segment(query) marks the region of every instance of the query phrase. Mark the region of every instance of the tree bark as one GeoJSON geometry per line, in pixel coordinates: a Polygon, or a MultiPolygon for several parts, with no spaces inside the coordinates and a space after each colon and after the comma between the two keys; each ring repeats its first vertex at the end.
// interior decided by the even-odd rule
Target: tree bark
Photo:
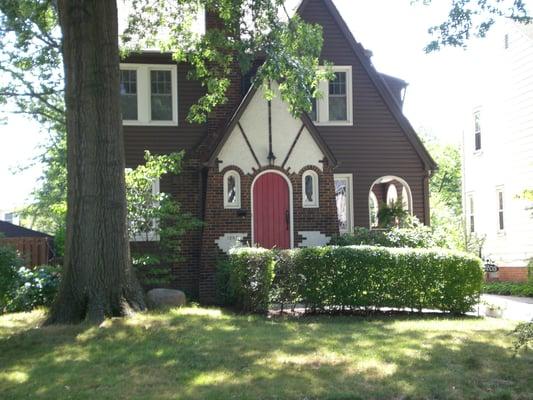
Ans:
{"type": "Polygon", "coordinates": [[[131,312],[145,308],[143,295],[132,268],[127,231],[124,169],[125,165],[122,120],[119,99],[119,61],[117,9],[115,0],[57,0],[57,6],[63,37],[63,55],[66,84],[65,93],[67,132],[68,205],[66,243],[62,284],[58,296],[51,310],[47,323],[76,323],[86,320],[100,323],[105,317],[124,316],[131,312]]]}

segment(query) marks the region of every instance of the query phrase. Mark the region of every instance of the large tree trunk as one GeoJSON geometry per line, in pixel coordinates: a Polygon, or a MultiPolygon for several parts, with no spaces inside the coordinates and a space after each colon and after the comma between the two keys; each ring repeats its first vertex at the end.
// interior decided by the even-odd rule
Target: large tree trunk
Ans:
{"type": "Polygon", "coordinates": [[[117,9],[115,0],[58,0],[57,5],[63,37],[63,54],[66,82],[68,198],[67,231],[63,279],[59,294],[49,316],[48,323],[76,323],[86,319],[97,323],[107,317],[125,315],[134,310],[144,309],[143,296],[132,269],[126,223],[126,199],[125,192],[123,135],[119,96],[119,62],[117,9]]]}

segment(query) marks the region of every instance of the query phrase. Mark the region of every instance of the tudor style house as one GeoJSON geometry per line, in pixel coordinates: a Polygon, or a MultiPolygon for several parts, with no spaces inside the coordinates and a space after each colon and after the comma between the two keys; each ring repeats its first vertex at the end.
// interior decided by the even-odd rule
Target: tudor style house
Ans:
{"type": "Polygon", "coordinates": [[[526,281],[528,276],[527,264],[533,257],[533,217],[529,208],[533,205],[520,195],[527,189],[533,189],[533,27],[507,23],[496,27],[486,39],[470,50],[473,63],[469,81],[471,85],[463,135],[463,195],[466,225],[469,232],[483,239],[482,256],[493,260],[499,267],[499,272],[490,274],[489,278],[510,281],[526,281]]]}
{"type": "MultiPolygon", "coordinates": [[[[323,59],[334,64],[335,80],[322,83],[323,98],[316,101],[313,113],[294,118],[279,96],[267,102],[260,88],[250,87],[237,71],[232,74],[227,103],[212,111],[206,124],[191,124],[186,121],[188,111],[202,93],[201,85],[187,79],[188,65],[174,63],[169,55],[154,53],[131,54],[121,67],[121,83],[127,167],[133,167],[143,162],[143,152],[164,153],[185,149],[186,159],[181,175],[163,178],[158,187],[176,197],[184,209],[204,221],[203,229],[187,233],[181,246],[186,260],[172,266],[173,286],[204,302],[213,302],[215,293],[215,276],[217,260],[232,247],[245,245],[284,248],[300,247],[327,244],[333,235],[352,231],[355,226],[369,227],[376,223],[377,211],[381,203],[400,199],[408,210],[425,223],[429,223],[428,178],[436,166],[402,112],[402,95],[407,83],[399,79],[378,73],[371,63],[370,54],[354,38],[331,0],[303,0],[297,11],[304,20],[322,25],[324,34],[323,59]]],[[[207,13],[206,29],[217,27],[217,19],[207,13]]]]}

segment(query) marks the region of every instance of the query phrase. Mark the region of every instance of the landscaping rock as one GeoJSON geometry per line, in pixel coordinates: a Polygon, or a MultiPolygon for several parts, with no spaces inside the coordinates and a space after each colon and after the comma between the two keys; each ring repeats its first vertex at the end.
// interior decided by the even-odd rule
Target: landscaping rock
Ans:
{"type": "Polygon", "coordinates": [[[150,290],[147,294],[148,306],[152,308],[173,307],[180,307],[186,305],[186,297],[184,292],[178,290],[158,288],[150,290]]]}

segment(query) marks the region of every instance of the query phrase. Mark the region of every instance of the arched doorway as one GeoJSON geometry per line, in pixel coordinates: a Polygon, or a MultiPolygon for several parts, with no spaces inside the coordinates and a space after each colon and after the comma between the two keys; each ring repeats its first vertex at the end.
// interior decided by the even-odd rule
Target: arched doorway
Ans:
{"type": "Polygon", "coordinates": [[[413,205],[412,194],[409,186],[405,180],[396,176],[383,176],[383,177],[376,179],[371,186],[368,199],[369,209],[369,227],[378,227],[379,225],[378,214],[380,209],[393,203],[401,202],[402,208],[407,212],[412,215],[413,211],[413,205]]]}
{"type": "Polygon", "coordinates": [[[268,248],[279,248],[284,249],[291,248],[292,242],[292,193],[290,182],[285,176],[276,171],[266,171],[256,177],[252,185],[252,225],[253,243],[261,247],[268,248]]]}

